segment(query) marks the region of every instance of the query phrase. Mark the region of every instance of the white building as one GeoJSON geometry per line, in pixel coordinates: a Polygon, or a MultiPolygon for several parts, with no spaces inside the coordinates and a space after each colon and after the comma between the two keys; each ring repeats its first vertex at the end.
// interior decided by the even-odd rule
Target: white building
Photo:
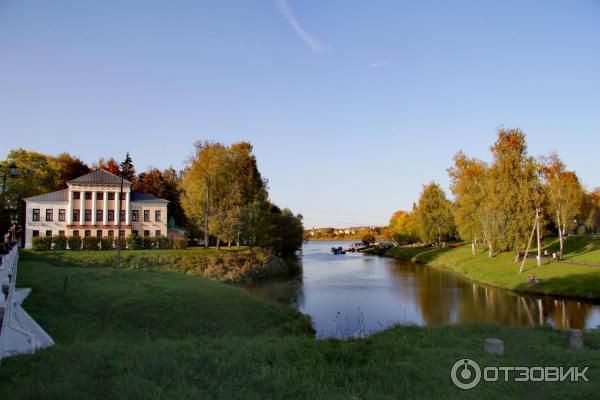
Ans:
{"type": "Polygon", "coordinates": [[[151,195],[132,191],[130,182],[104,170],[98,170],[67,182],[66,189],[26,198],[25,235],[25,247],[30,248],[34,236],[51,236],[55,235],[80,236],[117,237],[120,222],[120,235],[125,237],[134,234],[147,237],[167,236],[167,207],[168,201],[151,195]],[[123,194],[119,196],[123,184],[123,194]]]}

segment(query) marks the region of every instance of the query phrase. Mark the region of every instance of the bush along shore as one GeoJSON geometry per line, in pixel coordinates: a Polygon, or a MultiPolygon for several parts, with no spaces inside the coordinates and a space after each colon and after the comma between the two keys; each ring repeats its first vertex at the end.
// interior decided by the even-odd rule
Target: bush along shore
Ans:
{"type": "MultiPolygon", "coordinates": [[[[227,248],[219,249],[190,248],[181,250],[171,249],[121,250],[120,267],[126,269],[156,271],[169,271],[195,275],[229,283],[239,283],[269,278],[289,276],[297,273],[296,264],[292,262],[288,263],[283,259],[265,250],[257,248],[227,248]]],[[[113,267],[117,265],[115,251],[80,250],[57,250],[47,251],[23,250],[21,253],[23,260],[44,261],[65,265],[88,268],[113,267]]]]}
{"type": "MultiPolygon", "coordinates": [[[[539,268],[535,260],[536,248],[530,255],[534,259],[527,259],[523,273],[519,273],[520,263],[515,263],[515,253],[502,253],[492,258],[488,257],[487,249],[479,248],[473,257],[470,245],[443,248],[437,247],[399,247],[385,250],[373,248],[366,250],[366,254],[378,255],[453,270],[474,281],[494,286],[533,294],[550,295],[591,300],[600,300],[600,268],[590,261],[595,260],[600,261],[600,237],[580,236],[578,237],[569,237],[567,241],[567,252],[563,261],[557,262],[546,257],[539,268]]],[[[544,240],[543,249],[551,254],[559,249],[560,244],[558,238],[544,240]]]]}

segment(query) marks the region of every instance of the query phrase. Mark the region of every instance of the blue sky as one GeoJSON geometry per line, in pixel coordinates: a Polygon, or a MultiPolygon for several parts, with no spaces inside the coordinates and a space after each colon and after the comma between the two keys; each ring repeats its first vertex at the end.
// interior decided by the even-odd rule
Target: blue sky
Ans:
{"type": "Polygon", "coordinates": [[[120,158],[129,150],[139,171],[151,166],[181,168],[196,140],[251,141],[274,202],[305,214],[305,227],[385,224],[393,210],[410,208],[424,183],[435,180],[448,188],[447,168],[458,149],[487,160],[497,127],[519,127],[527,133],[530,153],[537,156],[556,150],[588,187],[600,186],[600,1],[455,1],[451,2],[250,0],[238,1],[0,1],[0,155],[17,146],[50,153],[67,151],[91,163],[101,156],[120,158]]]}

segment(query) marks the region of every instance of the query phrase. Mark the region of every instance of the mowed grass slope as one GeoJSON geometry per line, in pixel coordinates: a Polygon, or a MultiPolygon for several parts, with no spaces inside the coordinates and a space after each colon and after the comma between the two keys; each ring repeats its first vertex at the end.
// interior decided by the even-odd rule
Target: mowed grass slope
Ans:
{"type": "Polygon", "coordinates": [[[86,268],[55,264],[25,257],[20,262],[18,284],[34,288],[24,306],[56,340],[57,346],[34,354],[3,360],[0,370],[0,394],[11,399],[297,399],[499,398],[592,398],[600,388],[600,334],[586,332],[586,349],[580,350],[568,349],[566,332],[547,328],[527,329],[475,325],[437,328],[397,327],[365,339],[344,341],[332,340],[316,341],[310,334],[306,319],[285,307],[263,301],[239,289],[195,276],[165,272],[143,271],[117,271],[111,268],[86,268]],[[449,374],[453,362],[466,356],[484,365],[525,365],[590,366],[589,383],[488,383],[466,393],[452,386],[449,374]],[[504,339],[507,348],[505,357],[499,358],[484,353],[482,342],[489,337],[504,339]],[[69,278],[66,292],[62,294],[65,275],[69,278]]]}
{"type": "MultiPolygon", "coordinates": [[[[470,279],[496,286],[533,293],[546,294],[593,299],[600,299],[600,267],[571,264],[569,260],[579,262],[586,259],[590,262],[600,255],[600,237],[568,237],[567,244],[566,262],[550,262],[545,259],[542,266],[538,268],[535,259],[530,259],[526,262],[524,272],[519,275],[520,263],[514,263],[514,253],[505,253],[489,258],[486,250],[481,248],[477,249],[476,257],[472,255],[470,246],[466,245],[456,248],[433,248],[411,247],[394,248],[383,254],[387,256],[455,270],[470,279]],[[528,281],[532,272],[540,282],[535,285],[530,285],[528,281]]],[[[558,240],[554,239],[544,240],[544,247],[550,254],[558,249],[558,240]]],[[[538,253],[535,247],[529,254],[533,257],[538,253]]],[[[600,258],[595,262],[600,263],[600,258]]]]}

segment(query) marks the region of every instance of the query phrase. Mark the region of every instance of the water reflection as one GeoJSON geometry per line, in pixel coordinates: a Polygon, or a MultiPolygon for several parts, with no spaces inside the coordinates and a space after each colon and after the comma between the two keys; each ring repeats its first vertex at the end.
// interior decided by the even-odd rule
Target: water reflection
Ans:
{"type": "Polygon", "coordinates": [[[549,324],[559,328],[594,328],[600,325],[600,305],[587,302],[521,295],[508,291],[471,283],[454,273],[430,268],[412,263],[358,254],[332,255],[328,251],[331,247],[345,244],[338,242],[311,242],[304,247],[300,260],[302,274],[289,281],[273,281],[250,286],[248,290],[263,297],[293,305],[311,316],[319,337],[336,336],[349,336],[376,331],[393,324],[441,325],[479,322],[518,326],[532,326],[549,324]]]}

